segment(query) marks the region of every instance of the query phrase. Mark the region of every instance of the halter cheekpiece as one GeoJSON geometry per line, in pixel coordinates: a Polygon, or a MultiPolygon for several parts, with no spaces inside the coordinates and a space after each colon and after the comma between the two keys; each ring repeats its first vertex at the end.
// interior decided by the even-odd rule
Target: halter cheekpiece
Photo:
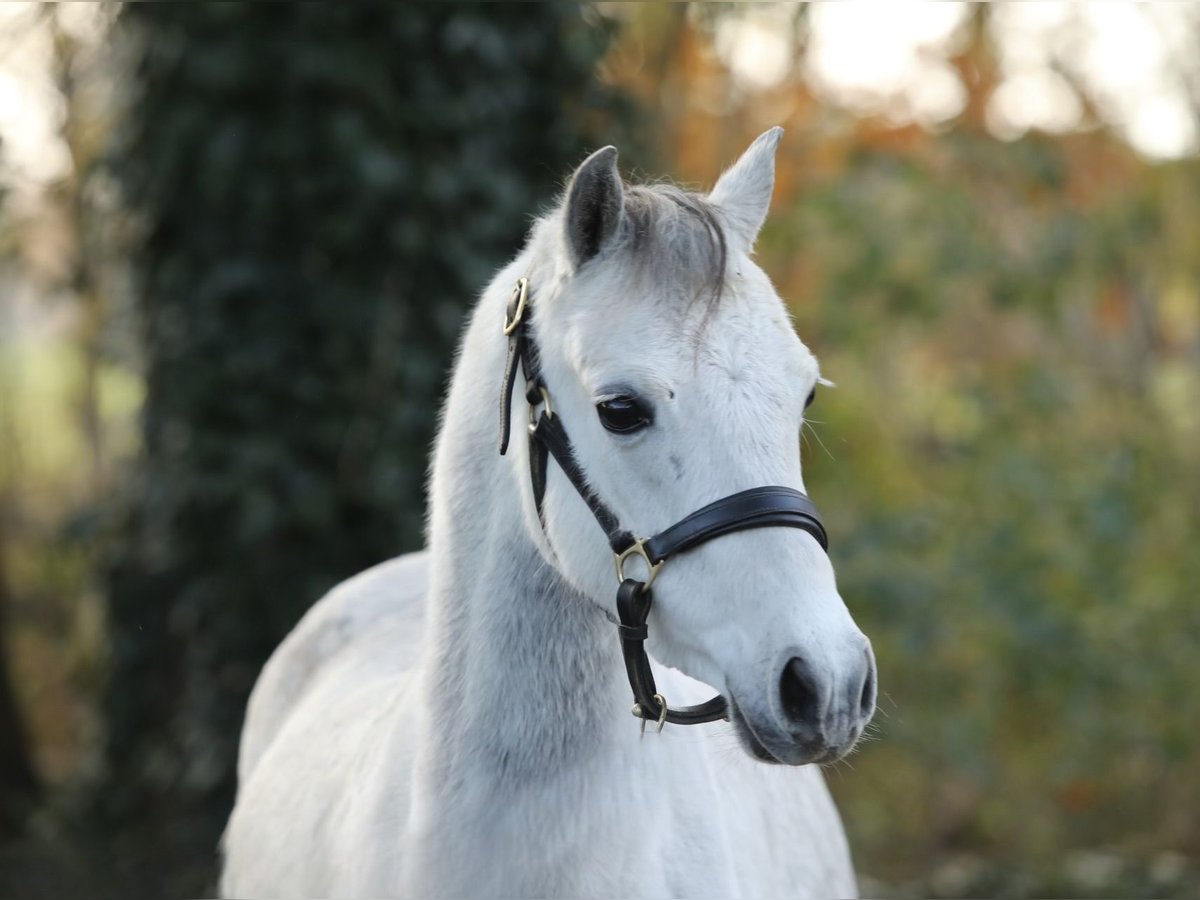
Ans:
{"type": "Polygon", "coordinates": [[[618,629],[626,668],[634,699],[633,714],[644,721],[678,724],[696,724],[728,718],[727,702],[721,694],[700,705],[672,709],[658,692],[644,646],[652,599],[651,586],[665,562],[675,554],[687,551],[715,538],[742,530],[775,526],[799,528],[809,533],[827,552],[828,538],[816,508],[804,493],[784,486],[763,486],[736,493],[702,507],[651,538],[639,539],[622,527],[618,518],[591,488],[576,460],[566,431],[552,407],[550,393],[542,379],[537,345],[530,329],[532,306],[528,278],[518,279],[506,308],[503,330],[509,341],[500,399],[500,454],[505,454],[509,445],[512,397],[518,364],[525,382],[525,397],[529,410],[529,447],[530,475],[536,510],[542,520],[548,460],[551,455],[588,506],[605,533],[613,553],[618,583],[617,599],[618,629]],[[642,557],[648,571],[644,581],[625,575],[625,565],[632,556],[642,557]]]}

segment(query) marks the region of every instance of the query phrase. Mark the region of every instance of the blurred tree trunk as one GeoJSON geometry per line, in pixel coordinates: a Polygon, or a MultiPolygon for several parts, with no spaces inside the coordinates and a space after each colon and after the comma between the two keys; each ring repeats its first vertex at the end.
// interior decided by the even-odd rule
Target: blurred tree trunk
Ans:
{"type": "Polygon", "coordinates": [[[8,660],[6,617],[11,598],[5,563],[5,524],[0,514],[0,836],[9,835],[19,831],[26,807],[38,791],[39,783],[30,759],[27,740],[16,698],[12,689],[8,660]]]}
{"type": "Polygon", "coordinates": [[[99,373],[102,360],[102,339],[107,318],[106,297],[100,285],[98,255],[93,248],[94,238],[89,232],[98,231],[87,193],[97,153],[102,149],[96,132],[103,132],[86,100],[86,90],[96,90],[98,74],[81,51],[78,41],[62,24],[58,6],[47,6],[39,9],[51,38],[52,49],[50,70],[63,104],[63,114],[59,134],[71,158],[70,171],[55,188],[56,199],[64,208],[63,240],[72,248],[62,280],[74,295],[78,308],[78,329],[74,343],[82,356],[77,405],[77,421],[86,448],[90,491],[99,494],[105,475],[105,439],[100,410],[99,373]]]}
{"type": "Polygon", "coordinates": [[[236,749],[246,698],[264,660],[300,615],[334,583],[367,566],[421,544],[426,461],[444,381],[464,312],[492,272],[518,248],[533,212],[548,201],[597,128],[608,141],[621,104],[591,74],[608,37],[569,4],[353,4],[130,4],[118,27],[139,42],[133,109],[119,157],[127,201],[145,232],[136,265],[147,382],[143,419],[144,450],[108,583],[112,670],[106,708],[108,780],[102,796],[112,812],[127,818],[164,813],[222,820],[232,798],[236,749]]]}

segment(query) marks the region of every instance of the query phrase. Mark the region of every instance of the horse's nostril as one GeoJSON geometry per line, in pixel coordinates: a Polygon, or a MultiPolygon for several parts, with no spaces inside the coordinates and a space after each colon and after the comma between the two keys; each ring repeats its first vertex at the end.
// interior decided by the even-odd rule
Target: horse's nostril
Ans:
{"type": "Polygon", "coordinates": [[[786,664],[780,683],[780,691],[783,709],[788,719],[793,722],[814,721],[819,714],[820,706],[819,694],[808,667],[801,658],[795,657],[786,664]]]}
{"type": "Polygon", "coordinates": [[[875,665],[868,660],[868,669],[864,682],[860,698],[860,710],[861,714],[864,718],[868,718],[872,715],[875,705],[875,665]]]}

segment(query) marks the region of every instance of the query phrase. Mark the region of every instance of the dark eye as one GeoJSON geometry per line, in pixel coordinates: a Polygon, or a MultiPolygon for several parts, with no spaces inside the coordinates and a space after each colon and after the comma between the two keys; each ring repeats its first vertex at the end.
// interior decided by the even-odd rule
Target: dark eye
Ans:
{"type": "Polygon", "coordinates": [[[599,402],[596,407],[601,423],[608,431],[619,434],[633,433],[651,424],[651,413],[636,397],[620,396],[599,402]]]}
{"type": "Polygon", "coordinates": [[[815,386],[810,392],[806,400],[805,405],[805,409],[812,405],[815,399],[815,386]]]}

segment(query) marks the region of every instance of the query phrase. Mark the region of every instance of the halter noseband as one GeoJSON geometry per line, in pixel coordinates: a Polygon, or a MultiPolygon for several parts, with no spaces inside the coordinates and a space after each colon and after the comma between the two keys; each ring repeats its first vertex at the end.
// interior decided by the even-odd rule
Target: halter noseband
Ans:
{"type": "Polygon", "coordinates": [[[528,281],[524,276],[517,281],[506,309],[503,331],[509,342],[500,400],[501,425],[500,454],[505,454],[509,445],[512,396],[517,368],[521,366],[529,412],[529,450],[531,483],[538,516],[542,521],[548,459],[551,455],[588,506],[605,533],[613,553],[619,586],[617,594],[618,629],[627,673],[634,698],[633,714],[645,722],[684,724],[698,724],[728,717],[726,700],[721,694],[702,704],[672,710],[657,689],[644,646],[652,597],[650,588],[664,563],[671,557],[726,534],[756,528],[780,526],[798,528],[810,533],[827,552],[828,538],[816,508],[804,493],[784,486],[764,486],[743,491],[708,504],[649,539],[636,539],[591,488],[576,460],[567,433],[551,405],[549,392],[542,380],[538,349],[529,328],[531,308],[528,281]],[[649,570],[644,582],[625,575],[625,564],[632,556],[641,556],[649,570]]]}

